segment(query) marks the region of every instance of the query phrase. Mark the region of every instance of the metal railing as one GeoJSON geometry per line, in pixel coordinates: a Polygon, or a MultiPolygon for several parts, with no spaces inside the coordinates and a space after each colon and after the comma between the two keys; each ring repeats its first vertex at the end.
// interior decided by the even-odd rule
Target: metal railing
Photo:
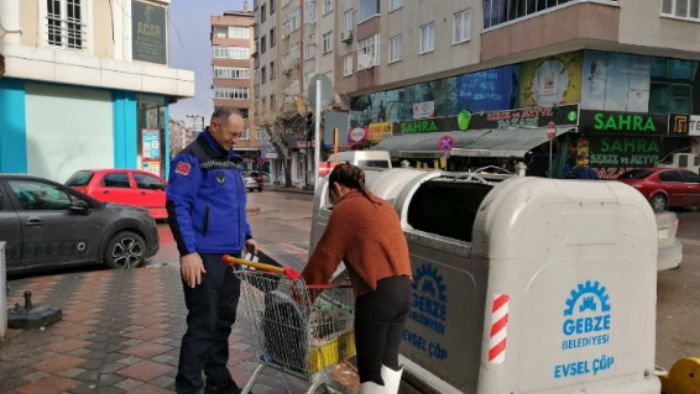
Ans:
{"type": "Polygon", "coordinates": [[[46,38],[49,45],[53,47],[82,50],[87,48],[87,24],[82,22],[77,18],[66,18],[64,19],[54,15],[48,15],[46,18],[47,36],[46,38]]]}

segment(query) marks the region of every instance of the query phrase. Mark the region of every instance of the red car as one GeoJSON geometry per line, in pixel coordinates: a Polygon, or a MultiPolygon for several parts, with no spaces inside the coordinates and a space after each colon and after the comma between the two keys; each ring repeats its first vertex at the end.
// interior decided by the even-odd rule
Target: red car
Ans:
{"type": "Polygon", "coordinates": [[[636,188],[648,199],[655,210],[663,210],[669,207],[688,206],[700,206],[700,175],[690,171],[670,168],[652,168],[648,169],[638,169],[630,171],[618,177],[617,180],[625,183],[636,188]]]}
{"type": "Polygon", "coordinates": [[[101,201],[145,208],[154,219],[166,219],[168,215],[165,208],[166,198],[165,189],[168,183],[163,179],[151,173],[138,170],[106,169],[104,170],[82,170],[73,174],[65,184],[70,187],[101,201]]]}

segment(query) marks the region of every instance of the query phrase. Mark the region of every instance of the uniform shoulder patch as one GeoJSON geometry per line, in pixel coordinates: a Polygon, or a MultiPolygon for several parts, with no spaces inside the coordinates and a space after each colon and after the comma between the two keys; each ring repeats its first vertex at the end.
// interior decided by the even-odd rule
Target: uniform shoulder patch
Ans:
{"type": "Polygon", "coordinates": [[[191,165],[189,163],[183,162],[179,162],[177,163],[175,172],[180,175],[187,176],[189,175],[191,169],[191,165]]]}

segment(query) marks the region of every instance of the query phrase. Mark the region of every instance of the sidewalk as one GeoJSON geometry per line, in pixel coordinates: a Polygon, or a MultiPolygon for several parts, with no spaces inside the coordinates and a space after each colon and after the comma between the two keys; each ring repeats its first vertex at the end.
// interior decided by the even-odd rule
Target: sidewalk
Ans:
{"type": "MultiPolygon", "coordinates": [[[[102,270],[25,279],[11,282],[12,290],[8,300],[8,307],[23,302],[23,291],[32,290],[33,301],[36,306],[47,304],[63,309],[63,321],[42,330],[10,330],[6,338],[0,342],[0,392],[7,394],[79,394],[88,393],[111,394],[154,394],[173,393],[180,343],[185,327],[186,312],[178,268],[170,265],[129,270],[102,270]]],[[[230,341],[231,351],[229,366],[235,380],[242,386],[257,365],[242,302],[230,341]]],[[[305,391],[306,383],[266,368],[254,389],[254,393],[301,393],[305,391]]]]}

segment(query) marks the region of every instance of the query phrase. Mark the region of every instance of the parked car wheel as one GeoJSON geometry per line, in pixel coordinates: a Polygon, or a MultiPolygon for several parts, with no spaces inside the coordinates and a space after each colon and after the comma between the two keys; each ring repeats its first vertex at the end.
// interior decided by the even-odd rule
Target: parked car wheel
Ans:
{"type": "Polygon", "coordinates": [[[653,196],[650,201],[652,206],[654,210],[660,211],[661,210],[665,210],[667,207],[667,199],[664,195],[660,194],[656,194],[658,195],[653,196]]]}
{"type": "Polygon", "coordinates": [[[262,192],[263,190],[263,188],[262,187],[258,187],[257,191],[258,189],[258,192],[262,192]]]}
{"type": "Polygon", "coordinates": [[[111,239],[107,246],[105,258],[105,263],[109,268],[116,269],[126,269],[139,267],[145,259],[146,253],[146,244],[143,238],[132,232],[123,231],[117,234],[111,239]]]}

